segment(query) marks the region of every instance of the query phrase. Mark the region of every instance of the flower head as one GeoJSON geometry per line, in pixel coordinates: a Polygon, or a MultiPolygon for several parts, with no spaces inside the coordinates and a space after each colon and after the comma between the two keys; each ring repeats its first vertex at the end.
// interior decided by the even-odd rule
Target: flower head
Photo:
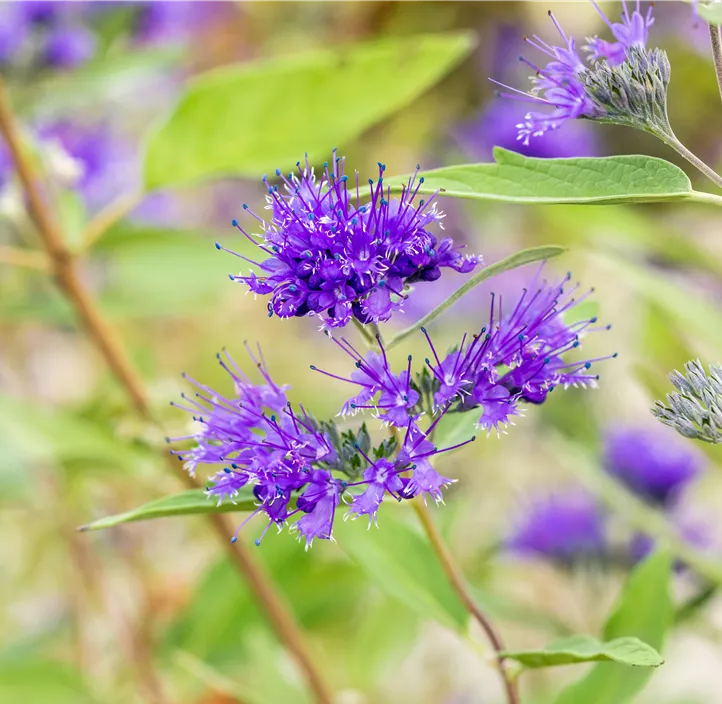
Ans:
{"type": "Polygon", "coordinates": [[[576,488],[535,499],[519,517],[515,526],[505,541],[505,545],[508,550],[518,555],[543,557],[567,566],[573,563],[600,557],[606,552],[608,545],[605,513],[593,497],[585,492],[576,488]]]}
{"type": "Polygon", "coordinates": [[[337,459],[337,454],[327,434],[319,430],[317,423],[302,410],[298,414],[286,399],[285,388],[274,383],[266,369],[262,357],[257,358],[248,350],[263,379],[261,384],[252,383],[228,354],[218,356],[220,364],[233,380],[234,393],[231,397],[222,396],[207,386],[188,378],[198,389],[194,398],[183,395],[184,403],[175,405],[193,414],[193,419],[202,426],[199,432],[173,440],[195,440],[195,446],[187,451],[172,450],[184,463],[186,469],[193,475],[199,464],[227,464],[213,476],[207,494],[218,499],[219,504],[225,500],[233,500],[245,485],[251,485],[259,506],[253,515],[264,512],[269,520],[266,530],[273,524],[281,527],[294,515],[299,517],[297,529],[310,545],[314,537],[330,538],[329,516],[331,521],[341,490],[341,482],[333,477],[330,468],[337,459]]]}
{"type": "Polygon", "coordinates": [[[465,274],[481,261],[478,257],[461,255],[450,238],[438,239],[429,228],[439,224],[443,216],[437,209],[433,198],[416,200],[423,179],[415,175],[397,198],[392,198],[383,181],[385,166],[379,163],[379,180],[368,180],[368,203],[362,204],[358,174],[354,188],[349,185],[342,158],[337,158],[334,150],[332,164],[325,163],[319,180],[307,161],[303,167],[298,163],[298,173],[284,176],[277,170],[283,188],[272,186],[264,176],[271,222],[262,219],[243,206],[260,223],[264,240],[260,244],[234,221],[234,225],[268,257],[259,263],[240,257],[258,267],[261,272],[231,277],[259,295],[271,295],[268,312],[283,317],[318,315],[328,327],[343,327],[354,318],[365,324],[388,320],[393,312],[400,309],[406,296],[403,286],[418,281],[435,281],[441,274],[441,268],[448,267],[465,274]]]}
{"type": "Polygon", "coordinates": [[[638,0],[636,9],[630,14],[625,1],[621,22],[612,24],[593,0],[593,4],[611,30],[615,40],[610,42],[598,37],[589,38],[584,50],[588,53],[583,59],[578,52],[574,38],[567,36],[550,11],[549,15],[562,41],[562,46],[551,45],[535,35],[525,39],[531,46],[543,53],[550,59],[544,67],[540,67],[520,56],[520,60],[535,71],[531,79],[533,86],[529,92],[519,91],[503,84],[498,84],[511,92],[499,94],[503,97],[530,102],[548,109],[544,112],[531,111],[526,114],[523,121],[517,124],[518,133],[517,138],[527,147],[532,137],[539,137],[573,119],[605,119],[609,117],[605,101],[591,90],[589,82],[601,65],[610,70],[625,64],[631,52],[635,51],[645,53],[649,29],[654,21],[651,8],[643,16],[638,0]]]}
{"type": "Polygon", "coordinates": [[[184,464],[186,470],[193,476],[200,465],[221,465],[222,469],[212,474],[206,494],[220,503],[235,500],[241,491],[251,489],[258,506],[240,528],[253,516],[264,514],[268,522],[257,544],[273,524],[280,529],[286,525],[310,546],[314,539],[331,539],[334,521],[342,499],[350,505],[348,517],[367,516],[370,523],[376,520],[378,509],[387,494],[399,501],[421,495],[442,501],[442,489],[452,481],[439,475],[428,461],[434,456],[467,443],[439,450],[429,439],[441,416],[423,431],[407,413],[402,441],[391,439],[372,449],[364,426],[357,432],[340,433],[334,424],[319,422],[302,407],[297,412],[286,399],[287,387],[277,385],[270,376],[260,351],[255,354],[247,350],[262,378],[261,383],[253,383],[226,352],[217,357],[233,383],[233,394],[226,396],[186,376],[197,389],[194,397],[182,394],[182,403],[174,405],[190,413],[198,428],[196,432],[168,440],[174,442],[193,441],[193,446],[186,450],[171,450],[184,464]]]}
{"type": "Polygon", "coordinates": [[[358,393],[345,402],[341,414],[355,414],[359,410],[373,409],[380,420],[396,427],[407,427],[410,417],[416,420],[419,416],[414,410],[419,400],[419,394],[411,383],[411,367],[412,357],[408,356],[408,364],[406,369],[397,374],[391,370],[383,343],[378,339],[380,352],[368,351],[363,357],[346,339],[333,340],[339,347],[353,359],[356,369],[347,379],[319,369],[312,365],[311,369],[331,377],[356,385],[359,389],[358,393]]]}
{"type": "Polygon", "coordinates": [[[503,429],[519,411],[520,402],[543,403],[556,386],[595,386],[598,376],[590,372],[593,364],[609,357],[568,362],[565,356],[578,348],[585,333],[595,330],[596,317],[573,320],[574,308],[588,296],[574,297],[579,285],[566,289],[570,274],[561,281],[551,284],[533,282],[532,287],[525,289],[510,313],[504,313],[501,299],[492,295],[489,322],[469,341],[464,335],[459,346],[442,359],[424,329],[434,358],[425,360],[436,382],[434,400],[437,407],[455,404],[455,410],[463,412],[482,407],[479,426],[489,431],[503,429]]]}
{"type": "Polygon", "coordinates": [[[605,434],[604,451],[604,466],[609,473],[616,477],[637,494],[650,502],[664,506],[668,506],[678,497],[681,490],[698,476],[704,463],[703,455],[667,430],[629,427],[620,425],[609,429],[605,434]]]}

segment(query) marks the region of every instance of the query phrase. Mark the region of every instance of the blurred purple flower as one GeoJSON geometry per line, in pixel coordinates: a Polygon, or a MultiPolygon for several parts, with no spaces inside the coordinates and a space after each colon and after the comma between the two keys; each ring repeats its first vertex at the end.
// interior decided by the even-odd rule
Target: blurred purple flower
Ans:
{"type": "MultiPolygon", "coordinates": [[[[714,541],[708,525],[698,519],[694,519],[685,514],[674,513],[669,516],[679,539],[700,551],[708,551],[714,547],[714,541]]],[[[656,540],[648,534],[642,533],[635,533],[630,540],[628,547],[629,558],[635,563],[641,561],[656,548],[656,540]]],[[[684,561],[679,560],[674,563],[677,570],[685,569],[684,561]]]]}
{"type": "Polygon", "coordinates": [[[2,2],[0,6],[0,63],[6,63],[12,61],[24,47],[30,32],[30,27],[22,2],[2,2]]]}
{"type": "Polygon", "coordinates": [[[96,210],[103,207],[120,194],[129,192],[137,185],[138,175],[138,168],[132,153],[126,144],[121,140],[105,125],[85,125],[64,120],[38,128],[39,139],[47,144],[59,146],[65,154],[75,162],[77,173],[73,184],[80,192],[89,209],[96,210]]]}
{"type": "Polygon", "coordinates": [[[186,40],[205,26],[223,16],[228,9],[229,3],[210,0],[198,1],[199,0],[157,1],[136,3],[139,9],[136,34],[139,40],[148,43],[167,43],[180,42],[186,40]]]}
{"type": "Polygon", "coordinates": [[[59,68],[72,68],[82,64],[89,60],[95,53],[96,42],[94,34],[87,28],[82,26],[61,26],[52,30],[46,40],[44,51],[44,59],[47,64],[59,68]]]}
{"type": "Polygon", "coordinates": [[[575,563],[603,556],[608,548],[606,524],[606,515],[592,496],[577,488],[534,499],[529,506],[519,517],[514,528],[505,541],[505,548],[518,555],[542,557],[568,566],[575,563]]]}
{"type": "Polygon", "coordinates": [[[0,62],[12,64],[21,54],[35,67],[44,66],[66,69],[75,67],[89,60],[95,53],[96,40],[89,21],[96,6],[104,6],[108,3],[35,1],[35,0],[0,3],[0,62]]]}
{"type": "Polygon", "coordinates": [[[704,455],[694,447],[669,429],[663,427],[643,428],[620,425],[608,429],[604,437],[604,465],[607,471],[644,499],[658,505],[669,506],[679,497],[680,491],[699,475],[705,463],[704,455]]]}
{"type": "Polygon", "coordinates": [[[368,180],[370,202],[362,204],[360,188],[348,186],[348,176],[344,174],[344,159],[337,157],[334,149],[332,164],[324,163],[322,176],[318,181],[307,160],[303,167],[297,162],[298,174],[283,176],[278,169],[276,175],[282,180],[283,192],[263,178],[268,191],[267,200],[273,219],[268,223],[244,206],[249,214],[260,223],[263,239],[261,245],[234,220],[234,225],[268,257],[259,263],[238,255],[261,270],[261,274],[231,276],[232,280],[245,284],[256,294],[272,296],[267,309],[280,317],[316,315],[329,327],[344,327],[354,318],[364,324],[385,321],[401,308],[405,299],[404,285],[419,282],[433,282],[441,276],[441,268],[447,267],[468,274],[480,261],[480,256],[463,256],[450,238],[437,239],[430,229],[444,217],[436,208],[434,196],[416,201],[423,179],[418,177],[419,167],[397,198],[392,198],[383,181],[385,165],[379,163],[378,181],[368,180]]]}

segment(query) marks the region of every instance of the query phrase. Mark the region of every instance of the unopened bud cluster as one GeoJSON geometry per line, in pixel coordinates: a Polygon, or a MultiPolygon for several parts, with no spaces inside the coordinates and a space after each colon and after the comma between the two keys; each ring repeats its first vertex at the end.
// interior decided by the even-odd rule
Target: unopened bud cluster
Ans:
{"type": "Polygon", "coordinates": [[[583,75],[586,94],[593,100],[603,117],[596,117],[597,120],[655,131],[662,131],[666,133],[670,131],[667,113],[667,92],[671,75],[671,67],[665,51],[658,49],[648,50],[639,46],[632,46],[627,53],[626,60],[618,65],[612,65],[605,61],[601,61],[583,75]]]}
{"type": "Polygon", "coordinates": [[[710,365],[709,376],[705,371],[700,360],[685,363],[685,375],[675,370],[669,377],[677,391],[666,395],[666,404],[658,400],[650,412],[663,423],[672,427],[685,437],[712,443],[722,443],[722,365],[710,365]]]}

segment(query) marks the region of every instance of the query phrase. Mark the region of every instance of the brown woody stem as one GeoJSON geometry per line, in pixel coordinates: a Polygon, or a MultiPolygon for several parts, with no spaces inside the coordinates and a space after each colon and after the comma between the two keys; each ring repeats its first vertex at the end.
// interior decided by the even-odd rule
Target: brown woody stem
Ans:
{"type": "MultiPolygon", "coordinates": [[[[63,234],[43,201],[41,186],[24,151],[21,137],[3,81],[0,77],[0,132],[8,146],[27,200],[29,212],[46,250],[59,287],[74,307],[78,316],[110,368],[130,397],[135,408],[146,419],[153,420],[143,382],[132,365],[113,329],[106,321],[90,293],[78,275],[77,259],[67,246],[63,234]]],[[[210,514],[209,518],[215,531],[221,538],[230,559],[240,570],[265,612],[280,639],[294,656],[318,702],[322,704],[332,704],[333,700],[330,690],[315,665],[299,628],[290,610],[263,569],[240,542],[231,545],[230,538],[234,531],[220,514],[210,514]]],[[[197,488],[197,483],[176,465],[179,474],[187,486],[197,488]]]]}
{"type": "Polygon", "coordinates": [[[519,704],[520,700],[516,683],[505,667],[504,659],[501,654],[505,649],[501,638],[490,619],[481,609],[475,601],[471,594],[461,571],[443,540],[431,516],[428,508],[421,498],[415,498],[412,503],[432,547],[439,561],[450,584],[467,610],[483,629],[495,652],[498,669],[501,676],[508,704],[519,704]]]}

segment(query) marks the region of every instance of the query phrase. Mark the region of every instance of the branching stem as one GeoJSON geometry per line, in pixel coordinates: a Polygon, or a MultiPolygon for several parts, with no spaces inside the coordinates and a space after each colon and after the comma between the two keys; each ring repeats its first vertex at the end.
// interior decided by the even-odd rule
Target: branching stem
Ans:
{"type": "MultiPolygon", "coordinates": [[[[113,329],[106,321],[92,296],[78,275],[77,259],[67,246],[63,234],[43,201],[41,186],[25,153],[20,134],[3,82],[0,77],[0,133],[8,146],[28,204],[29,213],[37,229],[50,261],[50,265],[59,286],[74,308],[88,333],[101,352],[108,365],[130,397],[136,410],[149,421],[154,422],[142,380],[132,365],[113,329]]],[[[300,630],[287,606],[270,578],[252,556],[248,548],[239,542],[231,545],[230,538],[234,531],[221,514],[210,514],[209,519],[224,545],[231,560],[243,574],[280,639],[294,656],[319,704],[332,704],[333,700],[330,690],[315,665],[300,630]]],[[[174,468],[186,486],[197,488],[198,484],[174,462],[174,468]]],[[[86,232],[87,240],[93,240],[92,230],[89,237],[86,232]]]]}

